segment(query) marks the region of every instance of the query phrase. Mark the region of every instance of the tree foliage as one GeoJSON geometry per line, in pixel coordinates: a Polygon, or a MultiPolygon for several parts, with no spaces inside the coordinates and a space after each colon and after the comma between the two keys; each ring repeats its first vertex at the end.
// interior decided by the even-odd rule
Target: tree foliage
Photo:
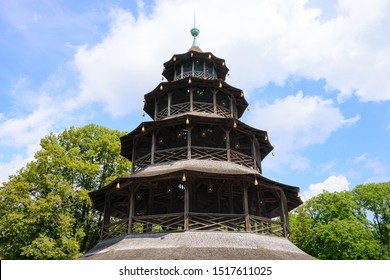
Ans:
{"type": "Polygon", "coordinates": [[[118,176],[127,175],[130,171],[130,163],[125,159],[119,156],[120,150],[120,132],[95,125],[89,125],[79,128],[72,127],[57,135],[53,134],[48,135],[41,140],[41,149],[35,155],[35,159],[29,163],[0,188],[0,258],[5,259],[75,259],[98,242],[101,225],[101,215],[92,209],[88,192],[99,188],[118,176]]]}
{"type": "Polygon", "coordinates": [[[389,189],[390,183],[359,185],[352,191],[346,191],[335,193],[325,192],[309,200],[295,210],[290,216],[292,233],[291,238],[294,243],[303,250],[311,255],[320,259],[384,259],[389,257],[388,252],[388,239],[389,219],[389,207],[388,206],[390,193],[389,189]],[[374,220],[369,219],[370,213],[366,210],[374,212],[374,220]]]}

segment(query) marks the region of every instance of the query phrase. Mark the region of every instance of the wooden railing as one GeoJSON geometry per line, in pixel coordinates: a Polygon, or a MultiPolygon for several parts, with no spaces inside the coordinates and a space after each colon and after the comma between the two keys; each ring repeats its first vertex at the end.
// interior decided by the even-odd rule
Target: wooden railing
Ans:
{"type": "Polygon", "coordinates": [[[227,152],[225,148],[214,148],[204,147],[192,146],[191,149],[191,159],[206,160],[204,159],[210,160],[223,161],[227,161],[227,152]]]}
{"type": "MultiPolygon", "coordinates": [[[[191,146],[191,159],[206,160],[227,161],[227,152],[226,148],[218,148],[195,146],[191,146]]],[[[188,159],[187,150],[187,146],[182,146],[184,147],[180,147],[155,151],[154,156],[154,163],[162,163],[171,162],[188,159]]],[[[252,157],[234,150],[230,150],[230,158],[231,162],[245,166],[249,168],[254,168],[254,162],[252,157]]],[[[134,172],[140,171],[142,169],[150,165],[151,165],[151,152],[134,161],[134,172]]]]}
{"type": "MultiPolygon", "coordinates": [[[[276,221],[261,217],[252,215],[246,216],[243,214],[230,214],[208,213],[199,213],[189,212],[188,217],[188,230],[201,231],[221,231],[246,232],[283,237],[287,237],[288,233],[286,228],[282,222],[276,221]],[[248,226],[246,223],[249,221],[248,226]]],[[[153,215],[134,216],[132,219],[132,232],[137,234],[163,232],[184,231],[185,216],[183,212],[176,213],[153,215]]],[[[122,236],[127,234],[128,218],[121,221],[111,223],[103,228],[102,238],[106,239],[118,236],[122,236]]]]}
{"type": "MultiPolygon", "coordinates": [[[[226,118],[230,118],[231,116],[231,111],[228,109],[222,106],[218,105],[216,105],[216,111],[214,111],[214,105],[211,101],[211,103],[207,102],[203,102],[193,101],[192,111],[195,112],[214,114],[214,113],[218,115],[226,118]]],[[[185,103],[180,103],[171,105],[169,110],[169,114],[172,115],[176,115],[183,114],[191,112],[191,109],[190,102],[183,102],[185,103]]],[[[163,109],[157,113],[157,120],[161,120],[167,117],[168,117],[168,108],[163,109]]]]}
{"type": "Polygon", "coordinates": [[[174,161],[183,160],[187,159],[187,146],[183,146],[185,147],[180,147],[155,151],[154,158],[154,162],[157,163],[173,162],[174,161]]]}
{"type": "Polygon", "coordinates": [[[254,162],[252,157],[234,150],[231,150],[230,153],[230,157],[232,162],[240,164],[250,168],[254,168],[253,167],[254,162]]]}
{"type": "Polygon", "coordinates": [[[183,79],[189,77],[193,77],[210,80],[215,78],[211,75],[212,74],[202,71],[188,71],[181,74],[180,74],[176,76],[176,80],[183,79]]]}

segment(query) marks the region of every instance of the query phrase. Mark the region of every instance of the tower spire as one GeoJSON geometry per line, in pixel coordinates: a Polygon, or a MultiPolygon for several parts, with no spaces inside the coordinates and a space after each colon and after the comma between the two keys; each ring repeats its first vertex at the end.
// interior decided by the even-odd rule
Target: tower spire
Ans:
{"type": "Polygon", "coordinates": [[[199,52],[203,52],[202,51],[199,47],[197,41],[197,36],[198,36],[200,32],[198,28],[196,26],[196,15],[194,10],[194,26],[190,31],[190,32],[193,37],[193,41],[192,45],[190,49],[191,50],[199,52]]]}

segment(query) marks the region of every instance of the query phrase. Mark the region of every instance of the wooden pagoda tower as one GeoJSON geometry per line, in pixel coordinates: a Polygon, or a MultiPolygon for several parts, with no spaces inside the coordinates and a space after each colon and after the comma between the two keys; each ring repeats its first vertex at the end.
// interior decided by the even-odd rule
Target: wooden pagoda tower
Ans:
{"type": "Polygon", "coordinates": [[[298,187],[290,186],[268,179],[262,175],[262,161],[273,149],[266,131],[253,128],[240,120],[248,105],[242,90],[234,87],[225,82],[228,71],[225,61],[209,52],[202,52],[197,43],[198,30],[195,26],[191,31],[194,41],[188,52],[174,55],[164,66],[163,75],[166,80],[144,96],[144,112],[153,119],[142,123],[131,132],[121,138],[121,155],[132,161],[133,171],[129,176],[118,178],[106,186],[89,194],[95,208],[103,213],[102,240],[119,236],[163,232],[163,233],[197,231],[249,232],[264,235],[272,235],[289,238],[288,212],[302,204],[298,187]]]}

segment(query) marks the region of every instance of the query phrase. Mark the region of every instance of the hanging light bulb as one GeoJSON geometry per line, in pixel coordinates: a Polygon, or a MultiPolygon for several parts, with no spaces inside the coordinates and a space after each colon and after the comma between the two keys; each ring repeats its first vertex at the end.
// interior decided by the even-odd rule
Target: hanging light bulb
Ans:
{"type": "Polygon", "coordinates": [[[141,193],[137,193],[136,196],[136,200],[139,200],[137,201],[142,200],[142,194],[141,193]]]}
{"type": "Polygon", "coordinates": [[[268,139],[268,137],[266,133],[264,139],[266,142],[268,139]]]}
{"type": "Polygon", "coordinates": [[[236,149],[240,148],[240,143],[238,142],[235,143],[235,147],[236,149]]]}
{"type": "Polygon", "coordinates": [[[183,173],[182,180],[184,182],[186,182],[186,177],[185,173],[183,173]]]}
{"type": "Polygon", "coordinates": [[[244,97],[244,93],[242,91],[240,95],[242,97],[244,97]]]}
{"type": "Polygon", "coordinates": [[[275,156],[275,154],[276,153],[272,152],[272,156],[275,156]]]}
{"type": "Polygon", "coordinates": [[[176,61],[176,57],[174,55],[173,60],[175,63],[176,61]]]}
{"type": "Polygon", "coordinates": [[[207,136],[206,132],[203,128],[201,132],[201,137],[204,138],[207,136]]]}
{"type": "Polygon", "coordinates": [[[141,131],[144,132],[145,132],[145,128],[143,124],[141,131]]]}
{"type": "Polygon", "coordinates": [[[119,180],[116,185],[116,188],[119,189],[120,187],[120,185],[119,180]]]}
{"type": "Polygon", "coordinates": [[[225,66],[225,62],[222,62],[222,66],[225,66]]]}
{"type": "Polygon", "coordinates": [[[193,52],[191,52],[191,57],[193,57],[193,52]]]}
{"type": "Polygon", "coordinates": [[[211,54],[209,54],[208,57],[210,60],[212,58],[211,54]]]}
{"type": "Polygon", "coordinates": [[[162,92],[163,88],[163,85],[160,85],[160,89],[162,92]]]}
{"type": "Polygon", "coordinates": [[[186,122],[187,126],[190,122],[188,117],[187,115],[186,122]]]}
{"type": "Polygon", "coordinates": [[[259,185],[257,178],[255,177],[254,185],[257,186],[259,185]]]}
{"type": "Polygon", "coordinates": [[[160,137],[158,141],[158,142],[160,145],[164,144],[164,140],[163,137],[160,137]]]}
{"type": "Polygon", "coordinates": [[[192,82],[191,78],[189,78],[188,83],[191,84],[192,82]]]}
{"type": "Polygon", "coordinates": [[[167,192],[168,194],[172,193],[172,187],[170,186],[167,187],[167,192]]]}
{"type": "Polygon", "coordinates": [[[208,185],[207,190],[208,193],[213,193],[213,185],[208,185]]]}
{"type": "Polygon", "coordinates": [[[236,128],[237,128],[237,124],[235,120],[234,121],[233,127],[236,128]]]}
{"type": "Polygon", "coordinates": [[[181,140],[183,135],[182,136],[182,131],[179,130],[177,133],[177,137],[180,141],[181,140]]]}
{"type": "Polygon", "coordinates": [[[298,199],[299,198],[301,197],[300,192],[297,193],[297,194],[298,199]]]}
{"type": "Polygon", "coordinates": [[[222,82],[219,82],[219,88],[222,88],[222,82]]]}

